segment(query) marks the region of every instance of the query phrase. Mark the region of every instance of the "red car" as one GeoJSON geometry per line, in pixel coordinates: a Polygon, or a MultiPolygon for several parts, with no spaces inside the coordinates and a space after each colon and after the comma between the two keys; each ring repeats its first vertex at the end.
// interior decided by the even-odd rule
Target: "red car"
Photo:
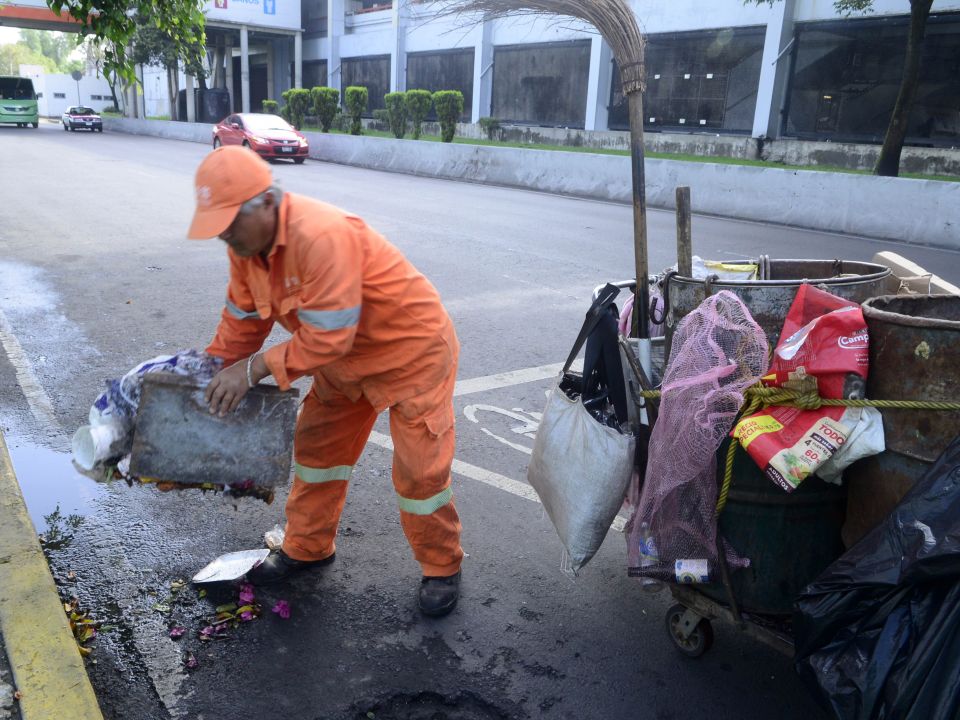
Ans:
{"type": "Polygon", "coordinates": [[[249,147],[266,159],[288,158],[301,165],[309,154],[308,142],[304,135],[295,129],[281,117],[272,114],[250,113],[231,114],[213,128],[213,148],[223,145],[241,145],[249,147]]]}

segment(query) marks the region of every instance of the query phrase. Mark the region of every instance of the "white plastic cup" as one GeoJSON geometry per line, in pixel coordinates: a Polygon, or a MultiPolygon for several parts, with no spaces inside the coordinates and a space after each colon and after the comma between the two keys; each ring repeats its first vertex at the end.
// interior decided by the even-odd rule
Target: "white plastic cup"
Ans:
{"type": "Polygon", "coordinates": [[[72,449],[75,462],[82,468],[86,470],[92,470],[97,463],[109,458],[111,454],[111,448],[122,438],[121,429],[114,425],[105,424],[95,426],[85,425],[80,427],[75,433],[72,439],[72,449]]]}

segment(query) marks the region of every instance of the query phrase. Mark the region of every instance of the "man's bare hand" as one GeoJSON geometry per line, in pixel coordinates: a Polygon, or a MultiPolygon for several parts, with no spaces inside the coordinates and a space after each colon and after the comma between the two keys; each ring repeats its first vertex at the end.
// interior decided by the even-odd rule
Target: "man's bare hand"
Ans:
{"type": "Polygon", "coordinates": [[[246,360],[242,360],[219,372],[208,385],[205,392],[205,399],[209,406],[210,414],[217,414],[222,417],[236,409],[249,389],[247,381],[246,360]]]}

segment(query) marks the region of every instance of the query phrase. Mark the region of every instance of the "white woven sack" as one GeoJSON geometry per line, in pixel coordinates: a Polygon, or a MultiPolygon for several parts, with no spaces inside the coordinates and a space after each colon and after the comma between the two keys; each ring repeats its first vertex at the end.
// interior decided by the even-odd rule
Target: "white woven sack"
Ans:
{"type": "Polygon", "coordinates": [[[600,547],[622,503],[632,473],[636,439],[632,434],[624,434],[597,421],[584,407],[580,400],[572,401],[559,387],[555,386],[550,394],[536,437],[527,477],[538,494],[570,557],[573,570],[579,570],[590,560],[600,547]]]}

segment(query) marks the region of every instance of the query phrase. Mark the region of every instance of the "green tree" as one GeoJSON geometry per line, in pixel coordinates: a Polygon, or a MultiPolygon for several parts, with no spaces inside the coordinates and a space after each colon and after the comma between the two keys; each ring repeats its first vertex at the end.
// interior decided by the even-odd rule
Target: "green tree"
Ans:
{"type": "Polygon", "coordinates": [[[405,136],[407,129],[407,115],[405,101],[405,93],[401,92],[391,92],[384,95],[384,100],[389,119],[390,126],[391,130],[397,139],[401,139],[405,136]]]}
{"type": "Polygon", "coordinates": [[[345,91],[345,106],[351,118],[350,134],[359,136],[362,132],[361,117],[367,107],[368,99],[368,90],[366,87],[354,86],[348,86],[345,91]]]}
{"type": "Polygon", "coordinates": [[[412,127],[412,132],[414,139],[420,139],[422,124],[429,113],[432,106],[432,97],[430,92],[426,90],[414,89],[406,91],[405,96],[405,103],[407,114],[410,119],[412,127]]]}
{"type": "Polygon", "coordinates": [[[48,6],[58,15],[67,14],[82,24],[81,33],[85,36],[92,36],[104,44],[104,72],[108,75],[115,73],[129,83],[135,82],[135,62],[128,51],[138,27],[138,20],[147,18],[154,27],[163,31],[173,46],[178,57],[202,64],[205,41],[204,26],[204,0],[47,0],[48,6]]]}
{"type": "Polygon", "coordinates": [[[27,29],[29,30],[20,30],[21,41],[34,51],[51,59],[59,72],[67,72],[69,57],[79,44],[78,36],[71,34],[27,29]]]}
{"type": "Polygon", "coordinates": [[[317,117],[320,125],[323,132],[329,132],[334,119],[338,111],[340,94],[336,88],[318,86],[311,89],[311,95],[314,113],[317,117]]]}
{"type": "MultiPolygon", "coordinates": [[[[913,107],[919,82],[923,49],[925,44],[926,30],[933,0],[908,0],[910,8],[910,19],[903,72],[897,98],[889,122],[874,173],[883,176],[898,176],[901,156],[907,132],[910,115],[913,107]]],[[[874,5],[873,0],[835,0],[834,7],[838,12],[849,13],[869,10],[874,5]]],[[[757,4],[766,3],[771,5],[777,0],[754,0],[757,4]]]]}
{"type": "Polygon", "coordinates": [[[262,112],[268,114],[277,114],[279,110],[279,104],[277,101],[270,99],[264,99],[262,102],[262,112]]]}
{"type": "Polygon", "coordinates": [[[456,125],[463,113],[464,101],[462,91],[438,91],[433,94],[432,98],[441,127],[441,138],[443,142],[452,142],[455,135],[456,125]]]}
{"type": "Polygon", "coordinates": [[[285,100],[288,110],[291,124],[298,129],[302,128],[305,116],[309,110],[311,105],[311,94],[309,90],[300,88],[293,88],[283,92],[281,97],[285,100]]]}
{"type": "MultiPolygon", "coordinates": [[[[198,79],[201,89],[205,87],[206,72],[202,63],[203,51],[202,40],[196,39],[193,44],[186,46],[180,45],[168,27],[151,14],[145,12],[137,16],[135,29],[130,41],[130,46],[126,56],[132,67],[136,65],[156,65],[164,67],[167,72],[167,87],[171,119],[186,119],[178,117],[179,70],[182,64],[185,71],[198,79]]],[[[112,48],[112,43],[103,43],[104,51],[104,64],[106,72],[115,72],[106,60],[112,48]]],[[[203,38],[201,30],[194,38],[203,38]]],[[[127,76],[120,73],[126,81],[127,76]]]]}
{"type": "Polygon", "coordinates": [[[31,49],[25,43],[19,42],[0,46],[0,74],[18,75],[20,65],[38,65],[48,72],[58,72],[53,60],[31,49]]]}

